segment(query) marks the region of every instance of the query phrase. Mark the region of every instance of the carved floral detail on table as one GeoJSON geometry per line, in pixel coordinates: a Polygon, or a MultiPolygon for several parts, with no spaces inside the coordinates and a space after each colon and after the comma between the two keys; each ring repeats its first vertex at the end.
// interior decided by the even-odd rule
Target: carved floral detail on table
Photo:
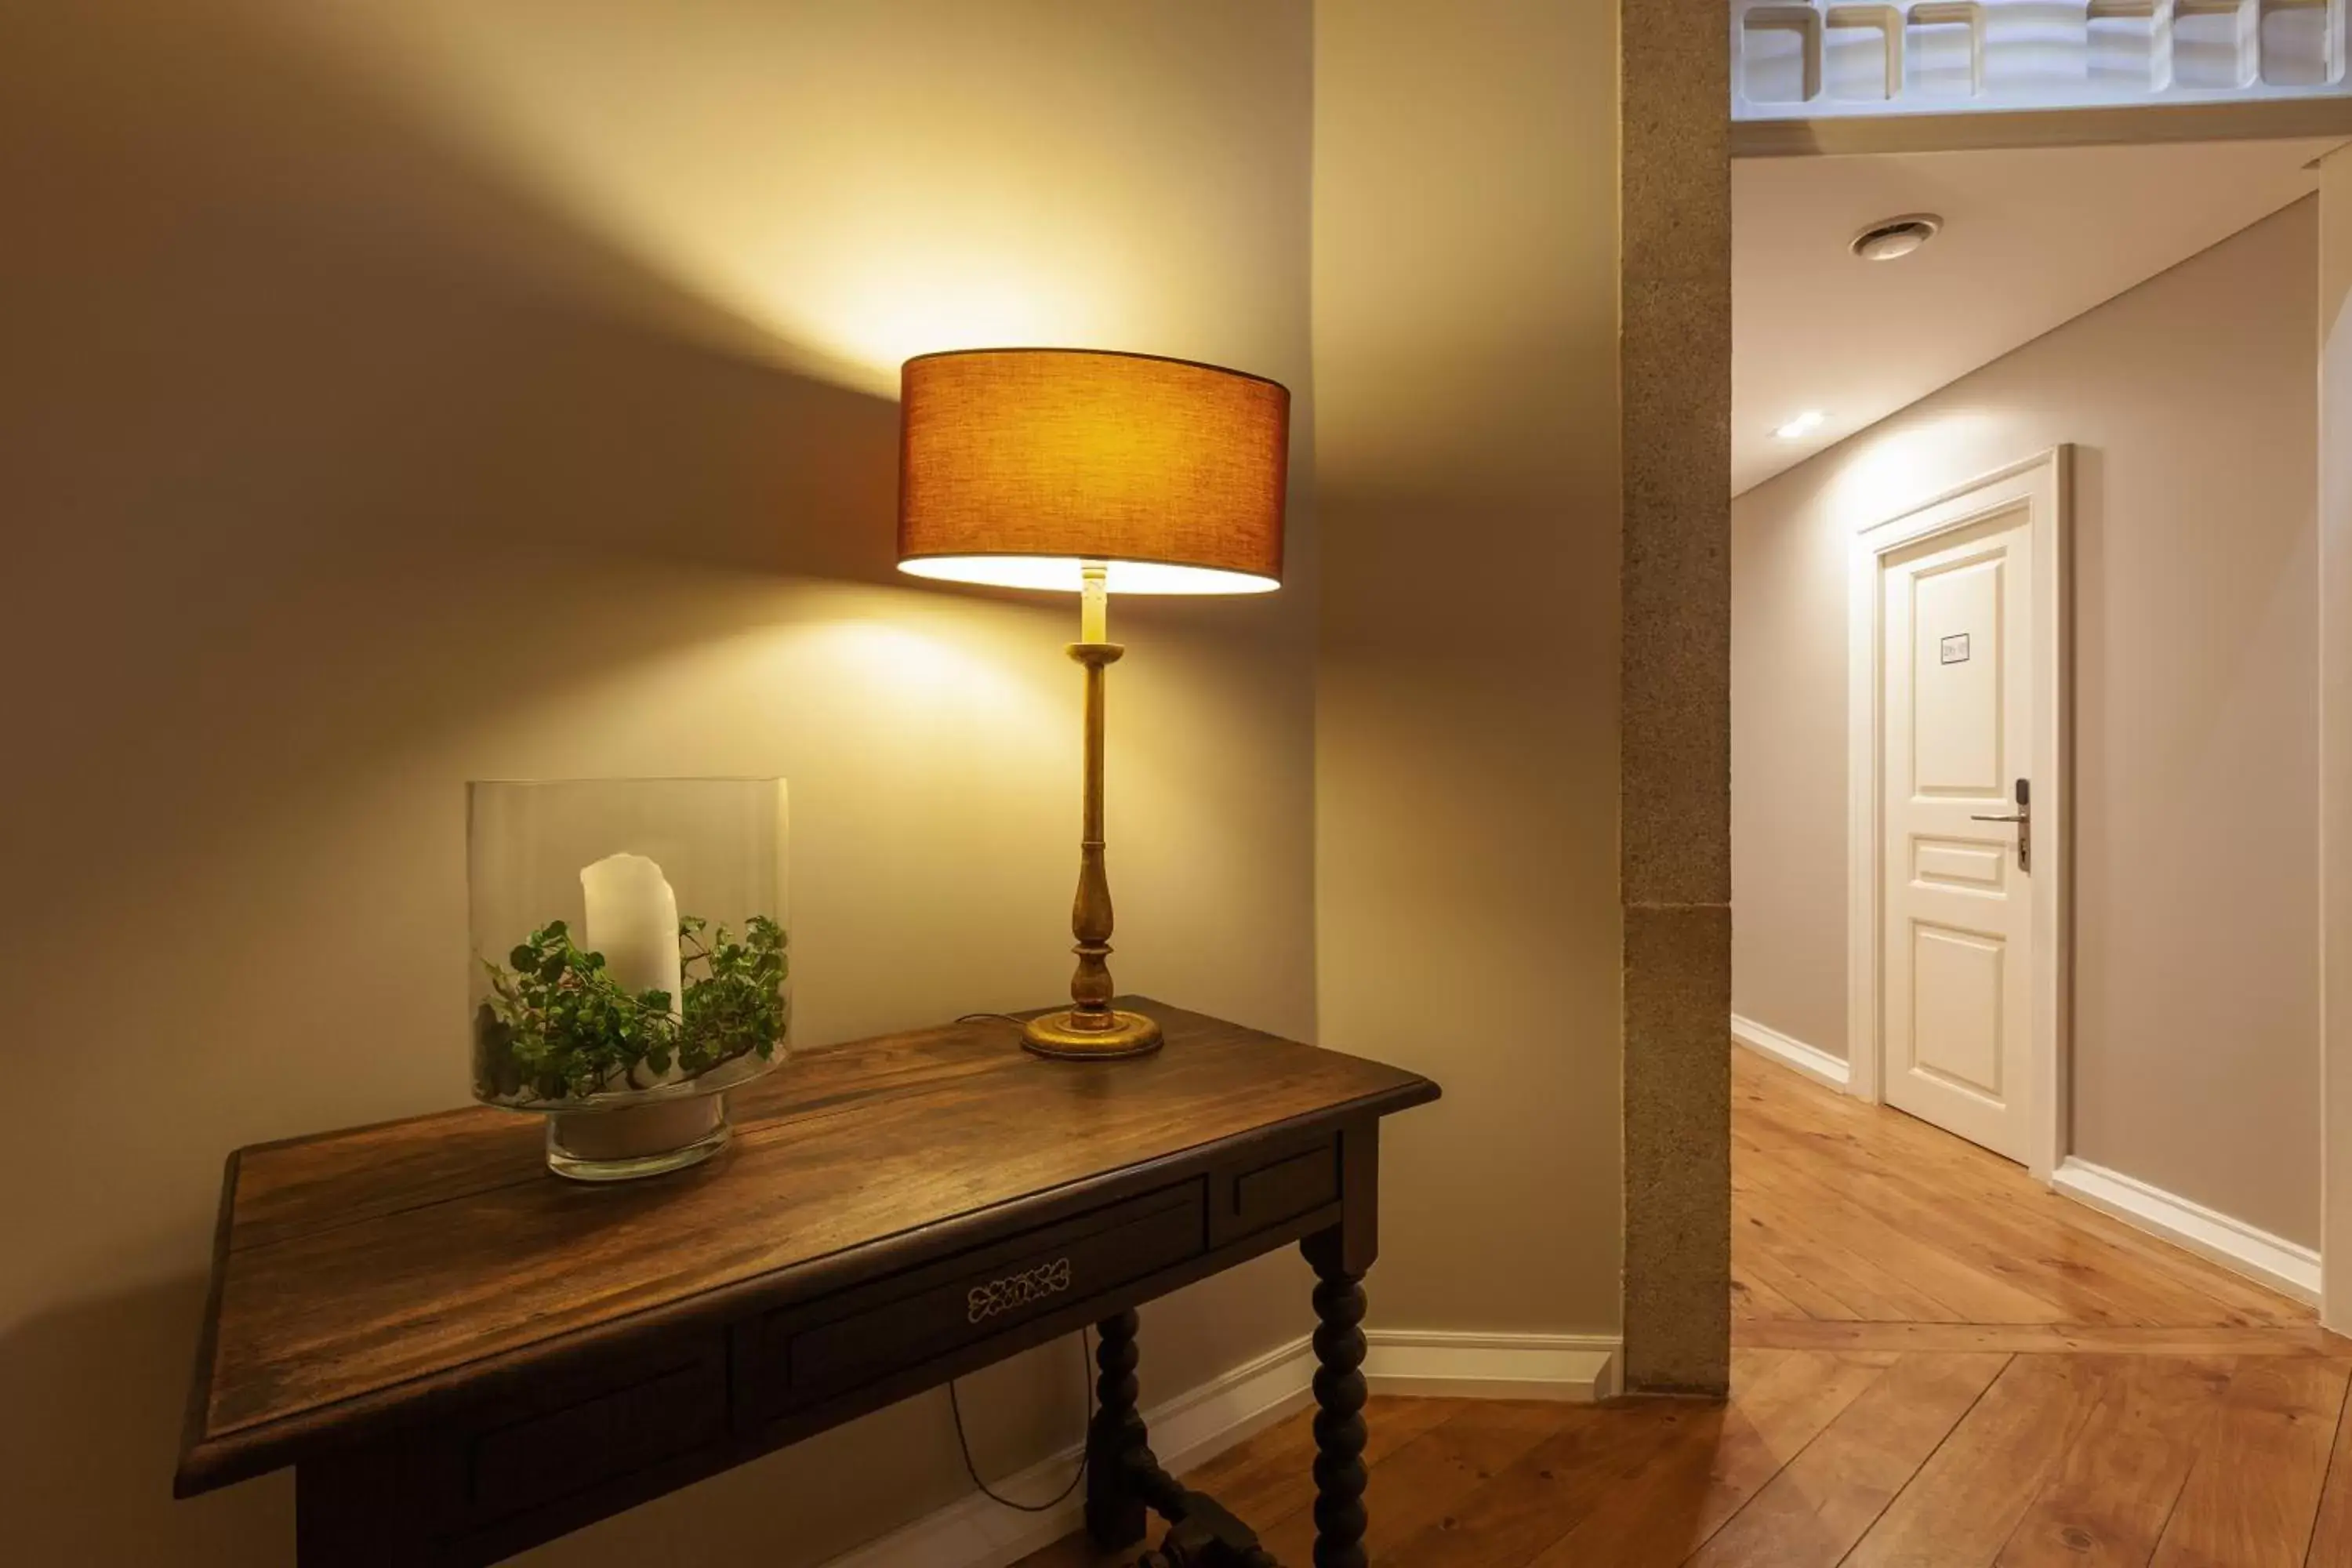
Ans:
{"type": "Polygon", "coordinates": [[[999,1314],[1068,1290],[1073,1280],[1070,1260],[1066,1258],[969,1289],[967,1297],[967,1321],[976,1324],[999,1314]]]}

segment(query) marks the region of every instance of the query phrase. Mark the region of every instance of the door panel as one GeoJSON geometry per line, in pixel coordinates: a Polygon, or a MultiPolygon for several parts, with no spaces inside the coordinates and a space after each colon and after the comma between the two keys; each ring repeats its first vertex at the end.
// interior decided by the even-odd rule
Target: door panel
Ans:
{"type": "Polygon", "coordinates": [[[1999,890],[2004,887],[2011,856],[2004,847],[1983,844],[1957,843],[1921,837],[1914,838],[1915,880],[1924,885],[1939,885],[1982,890],[1999,890]]]}
{"type": "Polygon", "coordinates": [[[1882,1031],[1886,1102],[2022,1163],[2030,1142],[2032,886],[2019,862],[2016,826],[1976,819],[2015,813],[2014,789],[2031,754],[2031,529],[2027,509],[2018,504],[1884,557],[1881,569],[1882,898],[1882,1031]]]}
{"type": "Polygon", "coordinates": [[[1980,796],[2002,795],[2007,789],[2002,724],[2000,605],[2007,564],[2002,553],[1978,554],[1941,567],[1918,569],[1909,577],[1915,639],[1910,700],[1916,710],[1937,720],[1914,726],[1915,790],[1923,796],[1980,796]]]}
{"type": "Polygon", "coordinates": [[[1913,922],[1913,1061],[1916,1070],[1942,1079],[1951,1087],[1977,1092],[1997,1106],[2002,1092],[2001,1026],[2004,944],[1999,938],[1913,922]]]}

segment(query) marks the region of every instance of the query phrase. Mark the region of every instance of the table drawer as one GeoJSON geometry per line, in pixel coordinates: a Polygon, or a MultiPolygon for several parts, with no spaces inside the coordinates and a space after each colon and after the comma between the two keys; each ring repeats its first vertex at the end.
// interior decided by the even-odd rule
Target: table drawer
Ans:
{"type": "Polygon", "coordinates": [[[1221,1172],[1213,1189],[1212,1245],[1222,1247],[1311,1214],[1340,1201],[1341,1184],[1339,1141],[1328,1137],[1258,1158],[1250,1163],[1221,1172]]]}
{"type": "Polygon", "coordinates": [[[745,1413],[756,1419],[846,1393],[1198,1256],[1206,1249],[1205,1183],[1195,1180],[1013,1237],[817,1303],[772,1314],[753,1330],[740,1366],[745,1413]]]}
{"type": "Polygon", "coordinates": [[[723,1341],[713,1339],[708,1352],[643,1380],[479,1434],[472,1442],[467,1488],[470,1510],[477,1519],[495,1518],[535,1507],[663,1461],[725,1435],[728,1426],[728,1391],[723,1341]]]}
{"type": "Polygon", "coordinates": [[[439,1422],[303,1465],[302,1486],[309,1496],[352,1490],[375,1497],[390,1487],[404,1500],[397,1526],[414,1539],[395,1552],[391,1536],[374,1544],[392,1561],[425,1561],[434,1555],[415,1542],[434,1538],[447,1543],[542,1510],[561,1507],[728,1438],[730,1431],[728,1341],[722,1332],[707,1332],[656,1347],[618,1350],[570,1370],[530,1378],[494,1407],[451,1415],[439,1422]]]}

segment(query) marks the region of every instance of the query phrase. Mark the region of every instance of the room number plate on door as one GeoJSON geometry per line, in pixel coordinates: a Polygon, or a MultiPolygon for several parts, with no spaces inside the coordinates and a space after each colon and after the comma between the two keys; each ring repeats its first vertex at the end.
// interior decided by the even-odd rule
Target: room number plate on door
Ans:
{"type": "Polygon", "coordinates": [[[1957,634],[1940,638],[1940,663],[1946,665],[1967,662],[1970,657],[1970,638],[1969,634],[1957,634]]]}

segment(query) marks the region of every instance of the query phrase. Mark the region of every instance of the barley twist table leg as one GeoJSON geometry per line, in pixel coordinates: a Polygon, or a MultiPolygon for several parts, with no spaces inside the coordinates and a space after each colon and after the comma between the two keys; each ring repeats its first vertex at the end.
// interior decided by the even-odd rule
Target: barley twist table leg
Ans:
{"type": "Polygon", "coordinates": [[[1367,1345],[1360,1327],[1367,1303],[1360,1274],[1349,1274],[1309,1253],[1320,1277],[1313,1297],[1318,1322],[1312,1340],[1318,1364],[1313,1385],[1318,1410],[1313,1426],[1318,1452],[1314,1471],[1318,1496],[1313,1510],[1318,1531],[1313,1555],[1314,1568],[1365,1568],[1368,1560],[1363,1543],[1368,1521],[1363,1500],[1368,1478],[1362,1460],[1367,1434],[1362,1413],[1368,1394],[1361,1370],[1367,1345]]]}
{"type": "Polygon", "coordinates": [[[1145,1500],[1136,1485],[1132,1459],[1139,1454],[1148,1455],[1148,1431],[1137,1407],[1138,1314],[1130,1310],[1105,1319],[1098,1325],[1097,1408],[1088,1429],[1086,1524],[1090,1538],[1104,1550],[1119,1550],[1141,1541],[1146,1533],[1145,1500]]]}

